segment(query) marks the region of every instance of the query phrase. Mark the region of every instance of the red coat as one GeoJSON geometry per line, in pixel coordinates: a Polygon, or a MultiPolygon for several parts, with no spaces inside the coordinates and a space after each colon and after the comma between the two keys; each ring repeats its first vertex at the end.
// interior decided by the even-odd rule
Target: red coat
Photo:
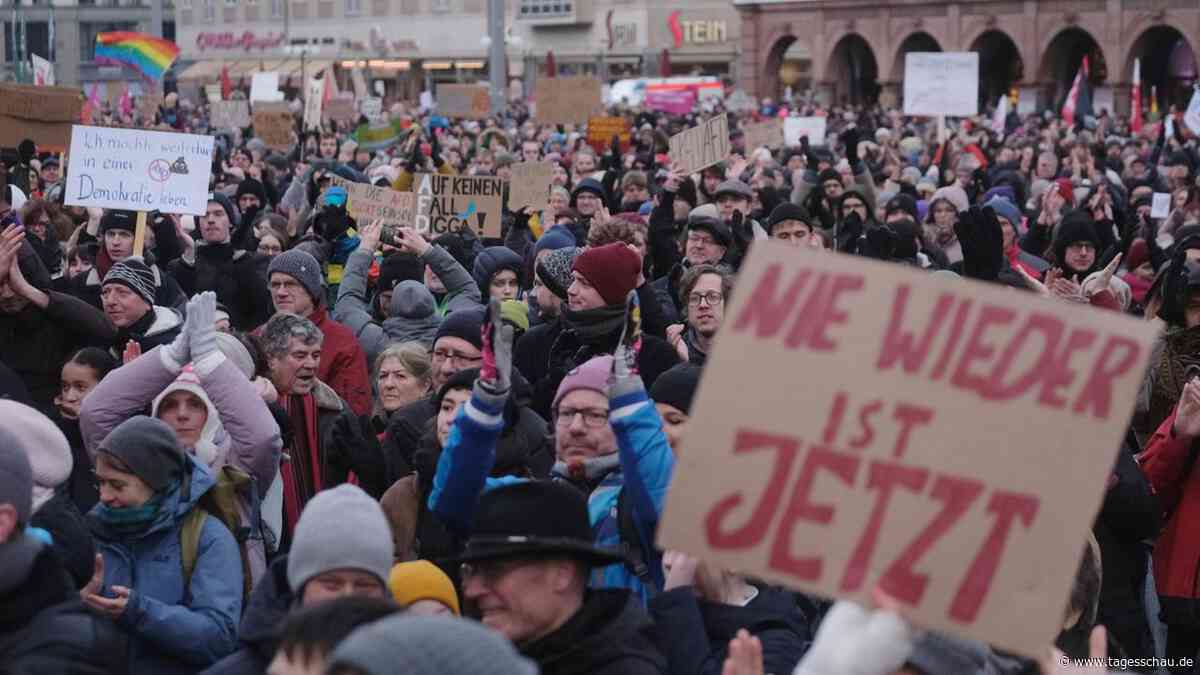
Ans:
{"type": "Polygon", "coordinates": [[[1174,437],[1171,433],[1175,418],[1174,410],[1152,436],[1144,451],[1138,458],[1143,472],[1159,497],[1165,514],[1169,519],[1155,546],[1153,557],[1154,574],[1158,593],[1162,597],[1164,616],[1179,615],[1177,611],[1190,614],[1200,598],[1200,585],[1197,580],[1200,569],[1200,538],[1195,530],[1200,519],[1200,469],[1192,459],[1191,444],[1174,437]]]}
{"type": "Polygon", "coordinates": [[[324,334],[320,364],[318,368],[318,378],[329,386],[348,403],[356,415],[366,415],[371,412],[373,404],[365,352],[351,331],[328,316],[328,310],[322,305],[308,317],[324,334]]]}

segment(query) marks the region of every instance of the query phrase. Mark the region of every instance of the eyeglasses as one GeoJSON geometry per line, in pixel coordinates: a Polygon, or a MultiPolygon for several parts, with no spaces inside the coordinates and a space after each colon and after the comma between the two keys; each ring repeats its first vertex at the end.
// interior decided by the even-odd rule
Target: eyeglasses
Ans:
{"type": "Polygon", "coordinates": [[[594,409],[556,408],[553,410],[556,426],[566,427],[572,424],[577,415],[581,415],[585,426],[592,428],[599,428],[606,425],[609,419],[609,414],[608,410],[594,409]]]}
{"type": "Polygon", "coordinates": [[[688,305],[692,307],[700,306],[703,302],[710,306],[715,306],[723,302],[724,298],[722,293],[715,291],[710,291],[705,293],[693,293],[688,296],[688,305]]]}
{"type": "Polygon", "coordinates": [[[448,350],[436,350],[431,353],[432,360],[440,362],[450,360],[455,366],[462,367],[475,364],[482,361],[482,356],[471,356],[448,350]]]}
{"type": "Polygon", "coordinates": [[[858,202],[848,202],[844,204],[844,208],[853,210],[854,209],[861,209],[865,208],[865,204],[858,202]]]}
{"type": "Polygon", "coordinates": [[[715,240],[710,235],[702,233],[692,232],[687,235],[687,241],[690,243],[695,243],[708,245],[715,244],[715,240]]]}
{"type": "Polygon", "coordinates": [[[469,580],[475,578],[485,585],[493,586],[509,573],[529,561],[522,559],[502,559],[498,560],[486,560],[473,563],[464,563],[460,565],[460,577],[464,584],[469,580]]]}

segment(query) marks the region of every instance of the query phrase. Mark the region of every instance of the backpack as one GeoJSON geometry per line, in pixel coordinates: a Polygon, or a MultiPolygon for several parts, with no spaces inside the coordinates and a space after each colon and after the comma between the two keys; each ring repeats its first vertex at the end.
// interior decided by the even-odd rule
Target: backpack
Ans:
{"type": "Polygon", "coordinates": [[[252,538],[262,538],[262,526],[255,482],[252,476],[236,468],[226,465],[216,472],[216,483],[197,501],[197,505],[184,517],[180,533],[184,588],[189,587],[198,557],[199,542],[205,518],[210,516],[222,523],[233,535],[238,545],[243,570],[243,608],[248,601],[252,585],[251,571],[247,549],[247,541],[252,538]],[[251,506],[250,523],[243,523],[239,507],[242,495],[249,496],[251,506]]]}
{"type": "Polygon", "coordinates": [[[617,523],[621,549],[625,556],[624,567],[640,581],[650,597],[657,595],[662,589],[662,583],[656,579],[652,565],[660,569],[662,565],[662,552],[650,543],[649,550],[653,553],[648,561],[645,552],[647,548],[633,517],[632,508],[625,499],[626,491],[622,487],[617,496],[617,523]]]}

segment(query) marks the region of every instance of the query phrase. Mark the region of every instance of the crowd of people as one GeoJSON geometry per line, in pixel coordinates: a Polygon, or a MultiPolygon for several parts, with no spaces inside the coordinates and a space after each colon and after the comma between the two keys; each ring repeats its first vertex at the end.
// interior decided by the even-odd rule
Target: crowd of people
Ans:
{"type": "Polygon", "coordinates": [[[1200,417],[1200,143],[1182,122],[1131,129],[1127,119],[1103,113],[1069,125],[1053,114],[960,120],[948,129],[883,108],[776,104],[730,113],[731,155],[691,176],[669,160],[668,138],[716,109],[681,117],[621,106],[632,139],[589,146],[585,130],[543,124],[516,105],[504,116],[473,122],[396,104],[386,113],[398,136],[372,146],[346,123],[298,134],[290,152],[271,151],[252,129],[210,128],[207,109],[171,94],[153,121],[100,111],[98,122],[215,135],[217,148],[205,215],[148,214],[140,252],[136,213],[64,205],[71,164],[27,141],[8,157],[0,230],[0,673],[364,673],[841,675],[1106,672],[1067,661],[1101,653],[1129,660],[1133,670],[1192,673],[1200,642],[1200,472],[1195,463],[1200,417]],[[895,600],[879,593],[875,608],[820,600],[653,545],[676,458],[686,451],[693,400],[748,251],[767,238],[822,255],[860,255],[945,276],[1010,286],[1019,292],[1158,322],[1162,332],[1053,645],[1063,657],[1036,661],[909,623],[895,600]],[[470,229],[420,233],[409,223],[358,222],[349,212],[344,180],[409,191],[418,172],[511,177],[514,162],[552,161],[554,176],[544,208],[505,210],[501,238],[487,239],[470,229]],[[825,116],[829,135],[788,147],[746,147],[740,125],[789,113],[825,116]],[[1166,216],[1150,212],[1159,193],[1171,195],[1166,216]]]}

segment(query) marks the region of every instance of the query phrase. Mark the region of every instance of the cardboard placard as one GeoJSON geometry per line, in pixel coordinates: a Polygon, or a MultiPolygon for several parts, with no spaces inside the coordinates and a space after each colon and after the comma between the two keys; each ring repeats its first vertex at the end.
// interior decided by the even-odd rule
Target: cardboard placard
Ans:
{"type": "Polygon", "coordinates": [[[213,136],[77,125],[72,128],[70,151],[71,165],[66,187],[65,205],[201,215],[206,211],[214,142],[213,136]]]}
{"type": "Polygon", "coordinates": [[[345,121],[352,122],[357,120],[359,116],[352,98],[340,97],[335,97],[325,103],[322,112],[323,119],[329,121],[345,121]]]}
{"type": "Polygon", "coordinates": [[[801,137],[807,137],[811,145],[824,146],[826,142],[827,117],[811,116],[809,117],[789,117],[784,119],[784,141],[787,146],[796,146],[801,144],[801,137]]]}
{"type": "Polygon", "coordinates": [[[228,101],[217,101],[209,104],[210,127],[217,129],[244,128],[251,125],[251,118],[249,104],[246,100],[232,100],[228,101]]]}
{"type": "Polygon", "coordinates": [[[536,81],[534,89],[535,118],[540,122],[558,124],[585,124],[590,117],[603,111],[601,81],[593,76],[567,77],[540,78],[536,81]]]}
{"type": "Polygon", "coordinates": [[[256,104],[253,114],[254,135],[262,139],[269,148],[282,151],[286,151],[292,147],[295,122],[293,115],[287,105],[282,103],[270,104],[260,104],[256,104]]]}
{"type": "Polygon", "coordinates": [[[83,104],[82,92],[76,88],[48,86],[37,86],[6,83],[0,85],[0,147],[15,148],[24,138],[32,139],[42,151],[61,152],[70,144],[72,124],[79,122],[83,104]]]}
{"type": "Polygon", "coordinates": [[[508,207],[512,212],[524,207],[532,209],[539,209],[546,206],[554,170],[554,162],[522,162],[512,165],[511,170],[512,174],[509,186],[509,198],[508,207]]]}
{"type": "Polygon", "coordinates": [[[412,184],[413,190],[417,195],[416,228],[420,233],[429,233],[435,236],[460,230],[464,227],[472,228],[479,237],[499,238],[501,234],[502,205],[504,181],[500,178],[434,174],[418,174],[412,184]]]}
{"type": "Polygon", "coordinates": [[[671,137],[669,143],[669,155],[672,163],[679,163],[681,173],[688,174],[694,173],[726,159],[730,152],[729,136],[727,116],[723,114],[701,122],[696,126],[683,131],[671,137]]]}
{"type": "Polygon", "coordinates": [[[610,148],[612,136],[617,135],[622,152],[628,151],[632,141],[631,123],[628,118],[617,116],[595,116],[588,119],[587,124],[587,143],[598,152],[605,152],[610,148]]]}
{"type": "Polygon", "coordinates": [[[309,130],[319,129],[321,125],[323,101],[326,83],[323,78],[313,77],[308,80],[305,93],[303,121],[304,129],[309,130]]]}
{"type": "Polygon", "coordinates": [[[784,126],[782,118],[772,118],[759,123],[750,123],[742,126],[744,137],[744,146],[747,153],[760,147],[766,147],[772,149],[781,148],[784,144],[784,126]]]}
{"type": "Polygon", "coordinates": [[[972,116],[978,114],[979,52],[908,52],[905,56],[904,94],[904,114],[927,116],[972,116]]]}
{"type": "Polygon", "coordinates": [[[1171,197],[1170,193],[1152,193],[1152,202],[1150,218],[1165,218],[1169,215],[1171,207],[1171,197]]]}
{"type": "Polygon", "coordinates": [[[347,211],[358,223],[360,227],[379,218],[389,225],[414,226],[416,219],[417,194],[410,192],[402,192],[382,187],[378,187],[365,183],[351,182],[336,176],[331,176],[331,184],[341,186],[347,190],[347,211]]]}
{"type": "Polygon", "coordinates": [[[917,623],[1037,658],[1058,634],[1076,570],[1134,404],[1157,329],[1145,322],[1095,308],[1039,298],[971,280],[947,282],[903,266],[849,256],[797,250],[774,241],[756,242],[739,273],[738,286],[707,364],[659,526],[661,548],[688,552],[714,565],[818,594],[866,602],[877,585],[898,599],[917,623]]]}
{"type": "Polygon", "coordinates": [[[486,119],[490,114],[490,100],[487,88],[479,85],[459,84],[439,84],[437,88],[437,111],[444,116],[474,119],[486,119]]]}

